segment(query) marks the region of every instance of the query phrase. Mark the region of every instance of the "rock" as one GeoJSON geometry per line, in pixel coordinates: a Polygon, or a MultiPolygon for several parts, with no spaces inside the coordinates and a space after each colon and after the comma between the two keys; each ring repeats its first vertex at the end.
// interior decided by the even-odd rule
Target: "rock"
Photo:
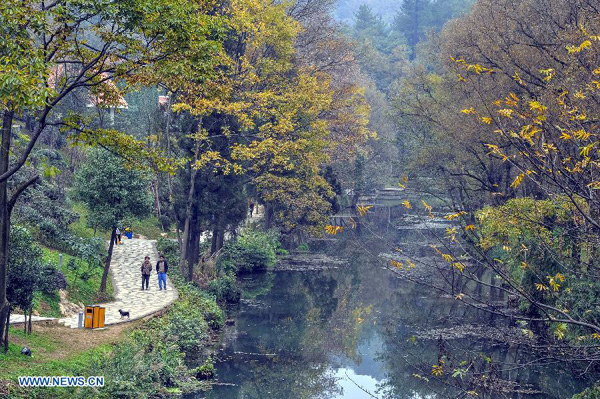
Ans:
{"type": "Polygon", "coordinates": [[[235,324],[235,320],[233,319],[229,319],[225,320],[225,325],[226,325],[230,326],[235,324]]]}
{"type": "Polygon", "coordinates": [[[32,356],[32,352],[31,351],[28,347],[24,346],[21,350],[21,354],[24,355],[28,356],[32,356]]]}
{"type": "Polygon", "coordinates": [[[68,300],[68,292],[65,290],[59,290],[59,295],[60,301],[58,305],[62,316],[67,317],[72,315],[77,314],[84,309],[83,304],[77,304],[73,303],[68,300]]]}

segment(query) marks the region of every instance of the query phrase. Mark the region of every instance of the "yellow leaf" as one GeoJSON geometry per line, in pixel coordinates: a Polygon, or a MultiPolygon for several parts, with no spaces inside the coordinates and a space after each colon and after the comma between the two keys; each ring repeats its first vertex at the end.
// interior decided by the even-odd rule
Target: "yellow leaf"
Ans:
{"type": "Polygon", "coordinates": [[[447,262],[452,262],[454,259],[452,255],[448,254],[441,254],[442,258],[447,262]]]}
{"type": "Polygon", "coordinates": [[[515,189],[517,189],[521,184],[526,174],[522,173],[518,175],[510,186],[511,187],[515,189]]]}
{"type": "Polygon", "coordinates": [[[390,259],[390,264],[397,269],[402,270],[404,270],[404,266],[403,263],[392,259],[391,261],[390,259]]]}
{"type": "Polygon", "coordinates": [[[464,264],[463,264],[459,262],[454,262],[456,263],[452,263],[453,268],[454,268],[458,270],[462,273],[463,272],[465,267],[464,264]]]}
{"type": "Polygon", "coordinates": [[[468,213],[464,211],[461,211],[457,213],[444,216],[445,219],[451,221],[468,213]]]}
{"type": "Polygon", "coordinates": [[[373,206],[371,205],[357,205],[356,207],[361,217],[364,217],[373,206]]]}
{"type": "Polygon", "coordinates": [[[547,291],[550,289],[545,285],[540,283],[536,283],[535,286],[536,290],[541,291],[547,291]]]}

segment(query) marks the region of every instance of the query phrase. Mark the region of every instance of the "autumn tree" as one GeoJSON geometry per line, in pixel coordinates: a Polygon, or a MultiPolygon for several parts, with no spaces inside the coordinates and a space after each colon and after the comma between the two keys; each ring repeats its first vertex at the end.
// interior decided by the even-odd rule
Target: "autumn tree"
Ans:
{"type": "MultiPolygon", "coordinates": [[[[596,121],[592,115],[597,106],[597,94],[599,22],[596,3],[588,1],[533,1],[525,3],[479,0],[467,16],[453,22],[429,44],[441,58],[428,65],[415,65],[400,86],[393,104],[399,112],[399,125],[407,136],[408,158],[412,157],[414,173],[444,173],[455,213],[445,216],[449,220],[462,222],[447,229],[433,250],[440,262],[428,265],[445,276],[460,276],[449,285],[420,281],[432,288],[453,295],[456,299],[481,310],[518,319],[525,335],[547,334],[551,336],[553,356],[566,347],[583,363],[595,357],[599,325],[595,310],[589,306],[597,290],[597,226],[596,121]],[[469,289],[469,285],[491,288],[486,296],[469,289]],[[507,304],[520,307],[515,314],[506,309],[507,304]],[[494,35],[481,34],[493,30],[494,35]],[[489,281],[483,276],[495,276],[489,281]]],[[[424,214],[432,216],[432,207],[424,202],[419,207],[424,214]]],[[[406,202],[405,206],[413,212],[417,205],[406,202]]],[[[392,266],[406,269],[406,260],[392,266]]]]}
{"type": "MultiPolygon", "coordinates": [[[[324,222],[333,192],[321,175],[321,169],[335,150],[354,152],[357,144],[368,137],[365,114],[368,110],[359,88],[348,80],[334,80],[329,73],[349,62],[349,53],[342,44],[341,37],[328,27],[316,23],[322,16],[317,17],[315,11],[324,8],[301,2],[293,6],[263,2],[236,1],[220,12],[229,22],[228,38],[218,60],[222,66],[210,81],[193,79],[194,68],[189,65],[192,78],[166,75],[159,77],[174,95],[172,110],[191,117],[180,143],[190,161],[186,166],[186,181],[181,186],[187,191],[184,212],[177,212],[183,232],[181,236],[181,266],[188,276],[198,258],[196,248],[200,233],[199,222],[205,228],[223,216],[219,212],[201,211],[201,205],[210,205],[202,191],[209,188],[198,183],[211,176],[213,180],[240,187],[245,183],[252,185],[271,214],[278,208],[278,227],[289,221],[288,232],[310,229],[324,222]],[[328,53],[321,43],[310,41],[318,29],[325,33],[334,51],[328,53]],[[307,197],[298,204],[298,182],[302,182],[307,197]],[[295,14],[311,28],[302,32],[299,21],[293,19],[295,14]],[[212,222],[198,218],[202,214],[212,214],[212,222]],[[283,209],[290,212],[283,218],[283,209]],[[240,180],[232,175],[244,176],[240,180]]],[[[229,194],[232,204],[241,204],[229,187],[220,192],[229,194]]],[[[213,231],[222,236],[223,227],[213,231]]]]}

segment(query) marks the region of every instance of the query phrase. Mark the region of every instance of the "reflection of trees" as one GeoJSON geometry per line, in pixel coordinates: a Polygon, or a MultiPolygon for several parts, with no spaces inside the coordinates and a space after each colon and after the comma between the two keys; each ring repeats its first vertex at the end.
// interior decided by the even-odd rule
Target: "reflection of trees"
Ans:
{"type": "Polygon", "coordinates": [[[235,323],[240,337],[231,349],[234,353],[232,360],[219,365],[218,376],[221,381],[239,384],[235,387],[217,388],[218,392],[211,393],[215,398],[223,390],[227,390],[227,398],[308,398],[331,397],[338,388],[330,366],[332,355],[347,355],[356,357],[356,347],[361,328],[370,310],[356,302],[357,285],[359,281],[354,275],[336,270],[301,272],[281,272],[258,276],[249,284],[256,301],[244,306],[235,323]]]}
{"type": "MultiPolygon", "coordinates": [[[[401,398],[433,398],[456,397],[460,390],[475,389],[479,394],[478,398],[513,398],[542,399],[537,396],[492,394],[471,383],[471,379],[448,378],[463,360],[473,363],[470,370],[481,376],[533,384],[561,398],[574,391],[569,370],[537,370],[522,366],[531,357],[520,348],[500,345],[485,339],[453,339],[442,344],[445,357],[444,381],[438,381],[431,374],[431,367],[438,362],[441,352],[436,340],[410,339],[418,330],[468,325],[504,326],[505,320],[484,312],[476,312],[452,298],[444,298],[422,286],[399,278],[391,278],[389,272],[381,269],[380,264],[363,250],[355,250],[355,242],[340,243],[333,251],[348,255],[348,264],[338,269],[303,272],[278,272],[255,277],[252,286],[254,300],[244,305],[235,322],[239,337],[226,354],[233,355],[232,360],[219,365],[218,377],[221,382],[236,383],[235,387],[219,387],[209,397],[222,399],[261,398],[267,399],[332,397],[336,386],[331,367],[334,358],[346,367],[357,368],[379,380],[383,378],[382,368],[387,379],[378,395],[384,399],[401,398]],[[419,374],[429,380],[419,379],[413,374],[419,374]],[[377,365],[370,361],[377,354],[377,365]],[[363,362],[360,351],[368,361],[363,362]],[[484,359],[489,356],[491,363],[484,359]]],[[[375,245],[365,244],[375,254],[380,252],[375,245]]]]}
{"type": "MultiPolygon", "coordinates": [[[[373,304],[374,327],[384,343],[378,359],[387,372],[387,379],[381,388],[380,396],[387,399],[421,397],[452,398],[471,390],[478,392],[478,398],[500,399],[517,397],[530,399],[553,398],[565,398],[582,389],[573,377],[571,370],[561,368],[552,364],[537,368],[526,364],[537,358],[522,346],[502,344],[484,338],[455,339],[444,342],[442,352],[436,340],[410,339],[417,331],[455,326],[478,325],[490,330],[495,327],[505,327],[508,321],[491,313],[470,308],[450,297],[443,297],[424,286],[399,278],[392,278],[371,255],[386,251],[388,247],[377,248],[377,243],[363,243],[370,253],[360,250],[352,252],[351,248],[356,246],[356,241],[350,241],[335,248],[335,252],[350,254],[352,274],[360,275],[360,283],[355,288],[354,303],[373,304]],[[542,390],[545,394],[535,395],[517,394],[486,390],[486,387],[542,390]],[[438,381],[432,374],[432,365],[437,364],[441,355],[445,355],[446,368],[442,379],[438,381]],[[456,368],[466,368],[471,364],[470,377],[476,376],[477,380],[454,378],[449,377],[456,368]],[[490,380],[481,382],[482,375],[490,380]],[[430,380],[415,377],[415,373],[430,380]],[[519,383],[514,386],[507,382],[519,383]],[[461,366],[462,361],[468,362],[461,366]]],[[[398,241],[415,239],[414,231],[408,238],[404,231],[398,241]]],[[[490,280],[493,276],[488,273],[480,278],[490,280]]],[[[492,296],[490,292],[480,292],[481,295],[492,296]]],[[[538,365],[549,362],[537,360],[538,365]]]]}
{"type": "Polygon", "coordinates": [[[208,398],[215,397],[225,397],[229,399],[239,398],[250,399],[276,399],[287,398],[308,399],[329,398],[339,392],[335,378],[325,362],[315,363],[310,362],[305,359],[291,359],[280,361],[273,359],[269,361],[256,362],[250,367],[241,366],[228,372],[234,372],[238,377],[235,387],[227,388],[227,396],[219,396],[209,393],[208,398]]]}
{"type": "Polygon", "coordinates": [[[531,399],[559,399],[566,398],[581,389],[573,378],[572,371],[553,364],[543,367],[535,367],[528,364],[532,359],[532,355],[523,348],[518,346],[498,345],[484,339],[457,339],[444,342],[442,350],[439,343],[434,340],[411,340],[401,339],[391,331],[385,333],[385,344],[379,360],[385,363],[388,374],[388,378],[381,388],[390,393],[389,398],[406,398],[418,393],[422,395],[435,393],[437,398],[455,398],[469,391],[477,391],[477,398],[486,399],[524,398],[531,399]],[[444,374],[438,379],[431,374],[432,365],[437,364],[442,353],[445,353],[444,374]],[[455,369],[469,367],[469,372],[464,378],[450,377],[455,369]],[[537,394],[526,394],[527,391],[544,391],[537,394]],[[418,376],[428,378],[428,382],[418,376]]]}

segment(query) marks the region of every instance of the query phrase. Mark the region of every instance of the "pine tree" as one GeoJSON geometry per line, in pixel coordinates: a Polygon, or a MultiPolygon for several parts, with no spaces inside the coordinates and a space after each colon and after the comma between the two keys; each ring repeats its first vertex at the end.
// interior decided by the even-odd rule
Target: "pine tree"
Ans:
{"type": "Polygon", "coordinates": [[[393,29],[403,34],[410,49],[409,59],[413,61],[416,57],[416,45],[423,39],[427,26],[430,24],[432,4],[430,0],[405,0],[400,9],[393,22],[393,29]]]}
{"type": "Polygon", "coordinates": [[[389,29],[386,23],[382,20],[380,16],[376,15],[368,5],[363,4],[355,14],[354,37],[361,39],[368,39],[377,50],[385,52],[389,51],[390,44],[388,40],[389,36],[389,29]]]}

